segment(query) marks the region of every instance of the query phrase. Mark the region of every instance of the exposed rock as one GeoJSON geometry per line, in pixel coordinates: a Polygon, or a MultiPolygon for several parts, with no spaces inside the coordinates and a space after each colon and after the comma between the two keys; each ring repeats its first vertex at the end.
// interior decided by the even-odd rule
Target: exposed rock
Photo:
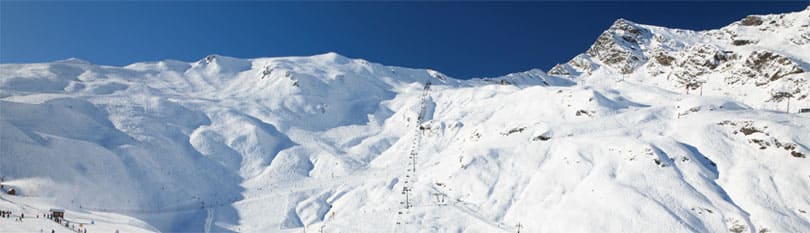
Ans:
{"type": "Polygon", "coordinates": [[[578,110],[575,114],[577,116],[593,116],[594,113],[595,115],[595,111],[578,110]]]}
{"type": "Polygon", "coordinates": [[[501,135],[506,136],[516,133],[520,133],[524,131],[527,128],[525,127],[517,127],[519,128],[514,128],[509,130],[509,131],[501,133],[501,135]]]}
{"type": "Polygon", "coordinates": [[[551,139],[551,137],[546,135],[539,135],[537,136],[533,138],[532,137],[532,141],[546,141],[551,139]]]}
{"type": "Polygon", "coordinates": [[[699,44],[680,52],[674,56],[682,58],[677,64],[677,69],[672,72],[672,74],[680,85],[692,90],[699,88],[705,81],[698,77],[714,72],[713,71],[726,62],[734,58],[731,54],[713,46],[703,44],[699,44]]]}
{"type": "Polygon", "coordinates": [[[590,58],[587,54],[579,54],[573,58],[568,62],[564,64],[557,64],[550,70],[548,74],[555,75],[578,75],[584,73],[589,73],[598,67],[590,58]]]}
{"type": "Polygon", "coordinates": [[[644,55],[640,45],[646,38],[651,38],[651,34],[648,30],[638,26],[631,22],[619,18],[607,31],[602,33],[596,41],[586,53],[587,54],[599,60],[609,66],[620,71],[621,73],[626,74],[633,72],[636,68],[642,65],[647,61],[647,57],[644,55]]]}
{"type": "Polygon", "coordinates": [[[666,54],[662,53],[658,53],[655,57],[656,61],[657,62],[662,65],[667,66],[671,65],[675,58],[666,54]]]}
{"type": "Polygon", "coordinates": [[[761,132],[763,132],[762,131],[750,125],[746,125],[741,128],[740,131],[741,132],[745,135],[750,135],[754,133],[761,132]]]}
{"type": "Polygon", "coordinates": [[[562,64],[558,64],[553,67],[553,68],[549,70],[548,74],[553,75],[569,75],[572,73],[562,64]]]}
{"type": "Polygon", "coordinates": [[[597,74],[636,74],[623,76],[669,90],[681,92],[686,88],[686,95],[700,89],[711,95],[729,95],[755,106],[768,102],[768,94],[778,91],[790,91],[794,96],[793,100],[801,100],[810,98],[810,83],[805,75],[796,75],[807,70],[801,55],[802,46],[810,44],[809,22],[810,8],[802,12],[779,15],[750,16],[718,30],[698,31],[665,28],[638,24],[622,19],[618,20],[598,37],[593,45],[584,53],[578,55],[567,62],[555,65],[548,74],[574,79],[587,78],[597,74]],[[780,36],[786,45],[785,50],[774,48],[768,37],[780,36]],[[611,69],[600,69],[604,66],[611,69]]]}
{"type": "Polygon", "coordinates": [[[756,42],[757,41],[747,40],[740,39],[738,40],[734,40],[732,43],[733,45],[738,46],[742,46],[751,44],[755,44],[756,42]]]}
{"type": "Polygon", "coordinates": [[[741,25],[748,26],[758,26],[763,24],[763,22],[761,18],[757,16],[748,16],[741,21],[741,25]]]}
{"type": "Polygon", "coordinates": [[[745,66],[763,76],[768,78],[771,82],[780,79],[785,76],[792,74],[800,73],[804,72],[799,65],[788,58],[769,51],[755,51],[745,60],[745,66]]]}

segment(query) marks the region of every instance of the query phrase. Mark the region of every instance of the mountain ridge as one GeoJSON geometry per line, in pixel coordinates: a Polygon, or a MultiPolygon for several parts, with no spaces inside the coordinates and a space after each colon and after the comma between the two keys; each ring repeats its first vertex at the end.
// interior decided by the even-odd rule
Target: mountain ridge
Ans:
{"type": "MultiPolygon", "coordinates": [[[[810,50],[810,43],[800,43],[810,21],[810,8],[800,12],[750,17],[720,29],[697,32],[644,25],[620,19],[598,37],[589,50],[547,72],[537,69],[488,78],[456,79],[435,70],[389,66],[329,53],[314,56],[242,59],[213,54],[194,62],[171,61],[140,62],[121,67],[96,65],[76,59],[30,64],[0,64],[0,171],[5,186],[15,188],[18,196],[0,195],[0,207],[33,216],[54,207],[66,209],[69,221],[98,223],[86,227],[92,232],[119,229],[135,232],[294,232],[316,228],[329,232],[514,232],[519,223],[527,232],[769,232],[804,232],[810,230],[810,185],[807,181],[810,164],[810,117],[795,112],[797,107],[810,107],[807,66],[810,56],[794,49],[810,50]],[[758,42],[735,45],[741,39],[758,42]],[[790,114],[783,111],[792,100],[790,114]]],[[[8,222],[0,230],[35,231],[37,226],[8,222]]]]}

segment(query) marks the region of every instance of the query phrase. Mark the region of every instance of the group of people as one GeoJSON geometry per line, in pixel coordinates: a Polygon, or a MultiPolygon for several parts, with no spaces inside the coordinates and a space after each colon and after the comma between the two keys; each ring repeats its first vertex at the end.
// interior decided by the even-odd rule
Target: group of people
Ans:
{"type": "Polygon", "coordinates": [[[83,226],[85,225],[80,223],[78,227],[78,229],[76,223],[71,224],[69,221],[67,221],[60,217],[55,217],[51,214],[45,214],[44,217],[49,219],[63,226],[79,233],[87,233],[87,228],[83,226]]]}
{"type": "Polygon", "coordinates": [[[87,228],[82,228],[82,226],[81,226],[78,228],[77,229],[76,224],[71,224],[69,225],[66,221],[65,226],[65,227],[70,228],[70,229],[75,231],[79,233],[87,233],[87,228]]]}
{"type": "MultiPolygon", "coordinates": [[[[12,213],[11,211],[1,210],[0,211],[0,218],[11,218],[13,214],[12,213]]],[[[16,221],[23,221],[24,217],[24,213],[20,213],[20,216],[16,217],[15,220],[16,221]]]]}
{"type": "MultiPolygon", "coordinates": [[[[77,232],[78,233],[87,233],[87,228],[76,228],[76,225],[74,224],[70,225],[69,223],[65,222],[64,225],[64,227],[69,228],[69,229],[77,232]]],[[[40,233],[42,233],[45,231],[42,229],[40,229],[40,233]]],[[[55,233],[55,230],[53,229],[52,228],[51,233],[55,233]]]]}
{"type": "MultiPolygon", "coordinates": [[[[62,225],[67,228],[80,233],[87,233],[87,229],[81,222],[77,227],[76,223],[71,224],[70,222],[66,221],[60,217],[55,217],[51,214],[43,214],[42,216],[55,222],[60,225],[62,225]]],[[[13,215],[12,211],[4,210],[0,210],[0,218],[9,218],[13,215]]],[[[20,213],[18,217],[15,216],[15,221],[22,221],[25,217],[24,213],[20,213]]],[[[44,232],[44,229],[40,229],[40,232],[44,232]]],[[[51,232],[53,233],[56,231],[52,229],[51,232]]],[[[95,223],[92,220],[91,223],[95,223]]],[[[39,215],[36,216],[39,218],[39,215]]],[[[118,233],[118,230],[115,231],[118,233]]]]}
{"type": "Polygon", "coordinates": [[[11,214],[11,211],[1,210],[0,211],[0,218],[9,218],[11,214]]]}
{"type": "MultiPolygon", "coordinates": [[[[42,216],[51,220],[70,229],[79,233],[87,233],[87,228],[82,226],[85,224],[79,224],[78,228],[75,223],[71,224],[60,217],[55,217],[51,214],[43,214],[42,216]]],[[[13,215],[12,211],[4,210],[0,210],[0,218],[9,218],[13,215]]],[[[22,221],[25,217],[24,213],[20,213],[20,215],[15,217],[15,221],[22,221]]],[[[56,231],[52,229],[51,232],[53,233],[56,231]]],[[[44,232],[42,228],[39,232],[44,232]]],[[[39,215],[36,216],[39,218],[39,215]]]]}

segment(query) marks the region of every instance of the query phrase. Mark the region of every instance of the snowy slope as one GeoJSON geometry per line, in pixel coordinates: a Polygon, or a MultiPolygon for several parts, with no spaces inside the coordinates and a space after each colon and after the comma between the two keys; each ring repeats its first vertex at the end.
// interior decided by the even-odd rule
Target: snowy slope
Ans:
{"type": "MultiPolygon", "coordinates": [[[[489,232],[529,232],[810,232],[810,115],[794,113],[798,107],[809,107],[810,31],[810,8],[801,12],[749,17],[721,29],[700,32],[651,26],[618,19],[588,51],[546,73],[537,69],[499,77],[459,80],[431,70],[387,66],[330,53],[308,57],[240,59],[213,54],[196,62],[167,61],[138,63],[122,67],[98,66],[75,58],[46,64],[0,64],[0,173],[19,196],[2,195],[0,208],[36,215],[49,208],[65,208],[73,221],[95,220],[89,231],[175,232],[489,232]],[[783,113],[790,100],[792,113],[783,113]]],[[[35,220],[0,224],[1,231],[39,231],[35,220]]]]}

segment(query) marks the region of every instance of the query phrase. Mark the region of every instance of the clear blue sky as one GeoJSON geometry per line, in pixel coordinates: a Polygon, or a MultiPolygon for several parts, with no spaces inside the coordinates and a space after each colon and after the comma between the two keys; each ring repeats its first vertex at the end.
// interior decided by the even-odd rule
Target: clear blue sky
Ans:
{"type": "Polygon", "coordinates": [[[354,58],[361,58],[384,64],[418,68],[431,67],[458,78],[493,76],[536,68],[547,70],[555,64],[564,62],[588,48],[600,33],[619,17],[640,23],[691,29],[706,29],[717,28],[750,14],[776,13],[801,10],[808,6],[808,1],[778,2],[648,2],[567,2],[497,3],[463,2],[429,3],[423,2],[372,3],[364,2],[345,3],[327,2],[313,3],[273,2],[15,2],[1,1],[0,6],[0,63],[43,62],[75,57],[99,64],[123,65],[135,62],[169,59],[193,61],[212,53],[245,58],[319,54],[332,51],[354,58]]]}

